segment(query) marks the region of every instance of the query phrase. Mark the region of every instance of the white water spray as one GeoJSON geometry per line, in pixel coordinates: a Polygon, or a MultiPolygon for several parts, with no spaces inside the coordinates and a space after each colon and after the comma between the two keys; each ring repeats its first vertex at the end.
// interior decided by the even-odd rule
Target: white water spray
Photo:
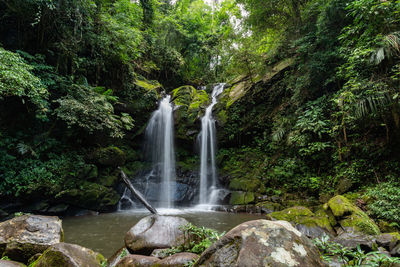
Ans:
{"type": "Polygon", "coordinates": [[[159,198],[159,205],[163,208],[173,208],[173,198],[175,190],[175,179],[176,175],[175,170],[175,158],[173,134],[173,107],[170,101],[170,96],[165,96],[159,104],[159,108],[154,112],[146,129],[146,140],[148,148],[152,158],[153,166],[153,171],[161,177],[161,190],[159,198]]]}
{"type": "Polygon", "coordinates": [[[200,135],[200,183],[199,204],[214,204],[210,196],[210,189],[215,189],[217,185],[217,172],[215,159],[216,147],[216,134],[215,121],[212,116],[212,111],[213,107],[218,103],[217,98],[223,91],[225,84],[220,83],[214,86],[212,93],[212,102],[207,108],[204,116],[202,117],[201,122],[202,125],[200,135]]]}

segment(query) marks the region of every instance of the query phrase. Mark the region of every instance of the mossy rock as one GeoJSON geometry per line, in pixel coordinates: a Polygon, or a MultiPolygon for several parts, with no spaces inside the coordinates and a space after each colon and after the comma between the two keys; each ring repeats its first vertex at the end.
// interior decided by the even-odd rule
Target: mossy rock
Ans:
{"type": "Polygon", "coordinates": [[[107,166],[113,166],[115,167],[124,165],[126,160],[126,156],[124,152],[120,149],[114,146],[110,146],[105,148],[100,148],[95,151],[92,156],[96,162],[102,165],[107,166]]]}
{"type": "Polygon", "coordinates": [[[95,266],[101,267],[105,261],[104,257],[100,254],[93,251],[87,248],[82,247],[78,245],[65,243],[59,243],[52,246],[48,249],[34,262],[29,267],[41,267],[58,266],[79,267],[86,266],[97,267],[95,266]]]}
{"type": "Polygon", "coordinates": [[[332,198],[325,206],[326,210],[328,207],[332,212],[338,222],[346,231],[353,232],[358,232],[371,235],[375,235],[380,234],[379,228],[372,219],[368,217],[368,215],[359,208],[353,204],[346,198],[343,196],[339,195],[332,198]]]}
{"type": "Polygon", "coordinates": [[[98,169],[96,165],[92,164],[85,164],[83,168],[81,169],[79,175],[77,176],[81,179],[89,180],[97,178],[98,174],[98,169]]]}
{"type": "Polygon", "coordinates": [[[382,232],[395,232],[399,230],[396,226],[397,224],[390,223],[386,221],[382,220],[379,220],[378,224],[379,228],[381,231],[382,232]]]}
{"type": "Polygon", "coordinates": [[[230,181],[229,188],[230,190],[234,190],[251,192],[255,192],[264,193],[265,191],[265,187],[261,182],[260,180],[256,179],[248,179],[234,178],[230,181]]]}
{"type": "Polygon", "coordinates": [[[256,204],[256,206],[261,208],[263,212],[267,213],[268,214],[273,212],[282,210],[283,208],[283,206],[281,204],[269,201],[264,201],[256,204]]]}
{"type": "Polygon", "coordinates": [[[327,215],[322,213],[323,212],[318,212],[318,215],[313,213],[310,209],[300,206],[292,207],[281,211],[271,213],[267,215],[267,219],[283,220],[291,223],[295,226],[298,225],[302,225],[308,228],[320,228],[329,233],[334,233],[334,231],[327,215]]]}
{"type": "Polygon", "coordinates": [[[252,192],[235,191],[231,193],[230,204],[233,205],[242,205],[252,203],[255,201],[255,194],[252,192]]]}
{"type": "Polygon", "coordinates": [[[115,208],[120,198],[120,195],[112,189],[96,183],[85,182],[79,186],[79,188],[68,189],[62,191],[56,195],[56,199],[61,202],[64,203],[91,210],[102,211],[109,211],[115,208]]]}

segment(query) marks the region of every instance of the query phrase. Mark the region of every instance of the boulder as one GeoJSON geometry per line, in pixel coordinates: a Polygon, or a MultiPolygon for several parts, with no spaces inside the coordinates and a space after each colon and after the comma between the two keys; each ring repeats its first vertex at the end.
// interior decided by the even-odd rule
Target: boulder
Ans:
{"type": "Polygon", "coordinates": [[[126,156],[124,152],[120,149],[114,146],[110,146],[105,148],[100,148],[93,152],[93,154],[89,157],[93,159],[94,159],[96,163],[106,166],[111,166],[115,167],[124,165],[126,160],[126,156]]]}
{"type": "Polygon", "coordinates": [[[26,265],[18,262],[5,260],[0,260],[0,266],[3,267],[26,267],[26,265]]]}
{"type": "Polygon", "coordinates": [[[284,220],[290,222],[298,230],[302,233],[308,237],[313,238],[320,237],[327,234],[334,234],[334,231],[329,220],[328,215],[320,212],[318,213],[319,217],[306,207],[296,206],[280,211],[271,213],[267,215],[267,219],[284,220]]]}
{"type": "MultiPolygon", "coordinates": [[[[370,235],[376,235],[380,234],[379,228],[372,219],[368,217],[368,215],[359,208],[351,203],[348,199],[343,196],[339,195],[329,200],[329,202],[324,205],[324,208],[331,211],[337,220],[342,229],[346,232],[353,232],[370,235]]],[[[342,234],[339,231],[338,234],[342,234]]]]}
{"type": "Polygon", "coordinates": [[[397,232],[393,232],[395,233],[384,233],[378,236],[376,236],[376,243],[377,245],[386,249],[389,251],[390,251],[398,244],[400,244],[400,234],[397,232]]]}
{"type": "Polygon", "coordinates": [[[58,217],[34,215],[23,215],[4,222],[0,223],[0,253],[2,256],[6,256],[13,260],[24,262],[26,263],[28,259],[37,253],[41,253],[46,250],[49,246],[63,241],[64,236],[63,235],[62,222],[58,217]]]}
{"type": "Polygon", "coordinates": [[[390,252],[390,255],[393,257],[400,257],[400,244],[399,244],[393,248],[390,252]]]}
{"type": "Polygon", "coordinates": [[[165,258],[157,262],[154,266],[155,267],[183,267],[188,266],[189,262],[193,262],[199,258],[199,256],[198,255],[193,253],[184,252],[182,253],[178,253],[165,258]]]}
{"type": "Polygon", "coordinates": [[[161,260],[155,257],[140,255],[127,255],[114,266],[119,267],[150,267],[160,261],[161,260]]]}
{"type": "Polygon", "coordinates": [[[156,249],[154,250],[153,250],[150,256],[156,257],[160,259],[161,259],[165,258],[169,256],[169,251],[170,253],[169,249],[156,249]]]}
{"type": "Polygon", "coordinates": [[[194,266],[213,266],[226,267],[231,266],[242,267],[265,266],[274,266],[278,267],[282,266],[300,267],[305,266],[309,267],[318,266],[326,266],[322,261],[318,250],[312,242],[292,226],[289,222],[283,221],[255,220],[240,224],[231,230],[206,250],[202,254],[194,266]]]}
{"type": "Polygon", "coordinates": [[[338,243],[348,248],[355,249],[359,245],[363,250],[370,251],[377,247],[376,245],[375,238],[372,236],[364,234],[357,232],[346,232],[334,238],[334,242],[338,243]]]}
{"type": "Polygon", "coordinates": [[[150,255],[154,249],[166,248],[179,246],[184,243],[184,232],[179,228],[190,223],[185,219],[180,217],[156,215],[152,215],[142,219],[128,231],[125,237],[125,245],[131,253],[150,255]]]}
{"type": "Polygon", "coordinates": [[[252,203],[255,201],[255,194],[252,192],[234,191],[232,191],[230,199],[229,204],[234,205],[242,205],[252,203]]]}
{"type": "Polygon", "coordinates": [[[82,247],[78,245],[66,243],[60,243],[50,246],[31,266],[40,267],[58,266],[61,267],[101,267],[103,262],[105,262],[104,257],[100,254],[93,251],[87,248],[82,247]]]}

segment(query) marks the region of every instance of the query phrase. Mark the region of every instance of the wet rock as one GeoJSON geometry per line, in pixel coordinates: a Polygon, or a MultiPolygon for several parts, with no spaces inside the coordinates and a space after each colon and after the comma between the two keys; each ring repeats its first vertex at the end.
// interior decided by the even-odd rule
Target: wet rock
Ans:
{"type": "Polygon", "coordinates": [[[119,267],[149,267],[153,266],[161,260],[155,257],[139,255],[127,255],[114,266],[119,267]]]}
{"type": "Polygon", "coordinates": [[[180,227],[188,224],[189,222],[183,218],[172,216],[151,215],[142,219],[128,231],[125,237],[125,246],[133,253],[146,255],[150,255],[154,249],[165,248],[182,245],[184,241],[184,234],[180,227]]]}
{"type": "Polygon", "coordinates": [[[271,213],[267,215],[267,219],[282,220],[290,222],[298,230],[302,233],[308,237],[313,238],[320,237],[324,235],[331,235],[335,233],[328,218],[327,214],[318,213],[319,217],[306,207],[298,206],[297,207],[293,207],[280,211],[271,213]]]}
{"type": "Polygon", "coordinates": [[[23,215],[4,222],[0,224],[0,254],[7,256],[11,259],[18,261],[25,262],[31,257],[37,253],[41,253],[52,245],[63,241],[63,232],[61,220],[57,217],[33,215],[23,215]]]}
{"type": "Polygon", "coordinates": [[[359,208],[351,203],[348,199],[340,195],[331,198],[328,203],[324,205],[324,208],[328,210],[329,209],[337,219],[342,229],[346,232],[357,232],[363,234],[371,235],[375,235],[380,234],[379,228],[372,219],[368,217],[368,215],[359,208]]]}
{"type": "Polygon", "coordinates": [[[50,207],[47,211],[48,213],[53,214],[62,214],[66,212],[68,210],[69,206],[70,205],[64,204],[58,204],[58,205],[50,207]]]}
{"type": "Polygon", "coordinates": [[[220,239],[203,252],[199,259],[193,266],[210,266],[229,267],[233,266],[240,267],[267,266],[285,266],[300,267],[305,266],[309,267],[318,266],[326,266],[321,260],[318,250],[309,239],[304,236],[289,223],[285,221],[254,220],[241,224],[231,230],[220,239]]]}
{"type": "Polygon", "coordinates": [[[165,258],[157,262],[154,266],[155,267],[182,267],[187,266],[187,264],[194,261],[198,259],[199,257],[197,254],[185,252],[183,253],[178,253],[165,258]]]}
{"type": "Polygon", "coordinates": [[[18,262],[5,260],[0,260],[0,266],[3,267],[24,267],[27,265],[18,262]]]}
{"type": "Polygon", "coordinates": [[[82,247],[78,245],[66,243],[58,243],[48,248],[33,264],[33,266],[38,267],[60,266],[77,267],[101,267],[103,262],[105,261],[104,257],[100,254],[93,251],[87,248],[82,247]]]}

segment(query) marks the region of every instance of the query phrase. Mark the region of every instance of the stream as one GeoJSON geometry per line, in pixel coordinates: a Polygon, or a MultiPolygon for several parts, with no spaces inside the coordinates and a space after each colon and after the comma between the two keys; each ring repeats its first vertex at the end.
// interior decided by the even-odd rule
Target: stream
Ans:
{"type": "MultiPolygon", "coordinates": [[[[115,252],[124,245],[124,238],[127,231],[141,219],[151,214],[146,210],[125,211],[105,214],[74,217],[67,217],[63,219],[63,227],[65,235],[65,242],[77,244],[101,253],[107,258],[111,256],[115,252]]],[[[234,213],[198,210],[192,208],[190,209],[159,209],[159,213],[163,215],[176,215],[185,218],[190,222],[198,226],[203,226],[215,229],[221,232],[228,231],[240,223],[247,221],[265,218],[261,215],[241,213],[240,214],[234,213]]]]}

